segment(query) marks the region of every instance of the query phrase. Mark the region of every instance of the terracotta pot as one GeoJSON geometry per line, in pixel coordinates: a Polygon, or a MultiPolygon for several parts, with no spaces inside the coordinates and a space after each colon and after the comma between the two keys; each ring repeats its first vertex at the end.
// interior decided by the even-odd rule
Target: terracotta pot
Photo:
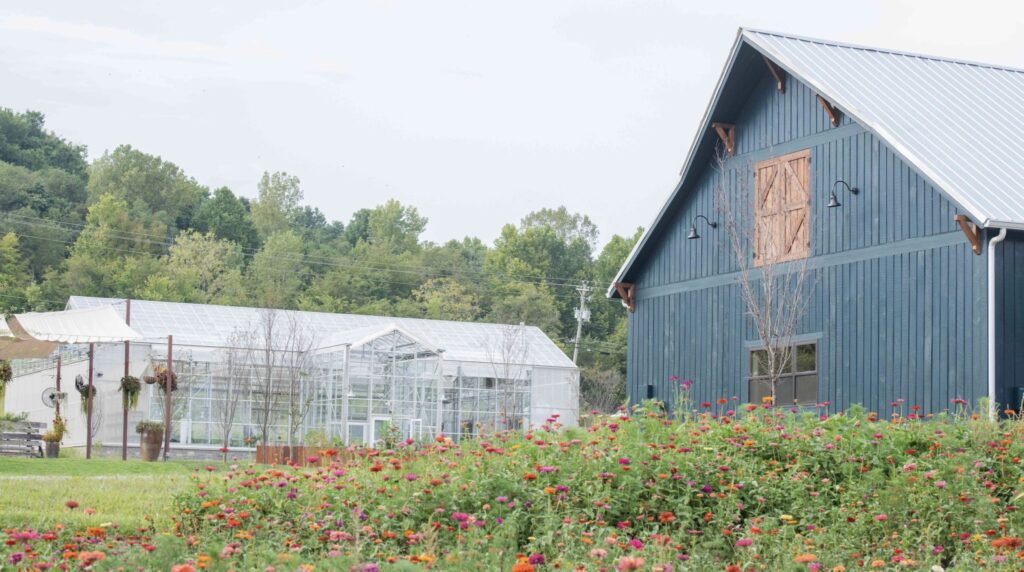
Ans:
{"type": "Polygon", "coordinates": [[[60,449],[60,442],[45,442],[45,458],[58,458],[60,449]]]}
{"type": "Polygon", "coordinates": [[[160,458],[160,454],[163,437],[162,431],[160,432],[149,432],[142,434],[140,441],[140,454],[143,461],[156,461],[160,458]]]}

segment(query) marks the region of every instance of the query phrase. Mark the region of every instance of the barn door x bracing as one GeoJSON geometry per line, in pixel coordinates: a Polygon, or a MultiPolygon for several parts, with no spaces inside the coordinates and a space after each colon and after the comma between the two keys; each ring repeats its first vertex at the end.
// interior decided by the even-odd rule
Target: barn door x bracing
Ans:
{"type": "Polygon", "coordinates": [[[809,252],[810,221],[809,217],[810,189],[809,164],[811,150],[804,150],[756,163],[755,168],[755,222],[756,260],[758,265],[804,258],[809,252]]]}

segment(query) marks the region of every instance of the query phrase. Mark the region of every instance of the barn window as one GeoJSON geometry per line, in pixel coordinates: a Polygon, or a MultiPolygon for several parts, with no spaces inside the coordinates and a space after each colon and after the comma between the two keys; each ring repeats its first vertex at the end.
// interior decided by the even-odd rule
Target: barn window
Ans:
{"type": "Polygon", "coordinates": [[[809,252],[810,220],[810,150],[805,150],[758,162],[755,166],[755,198],[754,221],[755,258],[757,265],[761,265],[803,258],[807,257],[809,252]]]}
{"type": "MultiPolygon", "coordinates": [[[[812,405],[818,402],[817,343],[801,343],[793,345],[785,354],[786,364],[782,374],[777,381],[776,394],[776,404],[781,405],[812,405]]],[[[761,403],[765,397],[771,397],[771,384],[767,365],[768,349],[758,349],[750,351],[749,403],[761,403]]]]}

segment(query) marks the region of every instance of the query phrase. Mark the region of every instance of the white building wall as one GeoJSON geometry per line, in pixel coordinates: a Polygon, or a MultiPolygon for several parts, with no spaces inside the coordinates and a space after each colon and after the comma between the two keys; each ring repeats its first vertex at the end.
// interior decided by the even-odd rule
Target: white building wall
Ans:
{"type": "MultiPolygon", "coordinates": [[[[94,385],[97,391],[93,412],[97,429],[92,444],[120,445],[121,441],[122,423],[121,393],[117,390],[124,371],[124,353],[123,344],[96,346],[94,365],[94,385]]],[[[49,429],[54,415],[54,409],[46,407],[42,401],[42,394],[45,389],[56,386],[56,368],[52,368],[16,378],[8,385],[4,402],[4,411],[10,413],[28,412],[29,420],[46,423],[49,429]]],[[[61,406],[63,416],[68,424],[69,434],[65,439],[64,446],[84,446],[86,437],[86,417],[81,408],[81,397],[74,385],[75,375],[82,375],[84,380],[88,381],[88,360],[62,364],[61,390],[67,394],[67,399],[61,406]]],[[[129,412],[129,443],[139,442],[134,430],[135,423],[144,418],[143,411],[148,411],[147,394],[144,385],[138,408],[129,412]]],[[[140,377],[148,364],[148,358],[141,348],[133,345],[130,366],[131,374],[140,377]]]]}
{"type": "Polygon", "coordinates": [[[534,367],[532,373],[530,423],[535,426],[543,424],[554,414],[559,414],[558,421],[565,426],[574,426],[578,425],[579,409],[579,374],[577,369],[534,367]]]}

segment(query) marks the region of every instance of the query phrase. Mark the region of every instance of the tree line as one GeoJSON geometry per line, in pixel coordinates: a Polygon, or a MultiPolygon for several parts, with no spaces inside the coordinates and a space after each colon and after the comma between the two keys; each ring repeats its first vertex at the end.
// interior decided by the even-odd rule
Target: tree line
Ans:
{"type": "Polygon", "coordinates": [[[625,314],[619,305],[604,298],[603,291],[640,235],[614,236],[599,250],[597,226],[586,216],[561,207],[540,209],[502,227],[492,245],[474,236],[439,244],[421,239],[428,222],[415,207],[392,200],[357,210],[347,222],[329,220],[317,207],[305,204],[300,179],[292,174],[267,171],[255,182],[256,197],[251,200],[226,187],[209,189],[171,162],[125,144],[89,162],[86,146],[68,141],[46,128],[43,114],[0,109],[0,307],[5,313],[62,308],[69,295],[81,295],[456,320],[537,325],[570,354],[575,328],[576,287],[585,280],[596,286],[590,304],[592,315],[580,343],[584,395],[593,394],[593,405],[605,407],[609,386],[619,395],[625,366],[625,314]]]}

